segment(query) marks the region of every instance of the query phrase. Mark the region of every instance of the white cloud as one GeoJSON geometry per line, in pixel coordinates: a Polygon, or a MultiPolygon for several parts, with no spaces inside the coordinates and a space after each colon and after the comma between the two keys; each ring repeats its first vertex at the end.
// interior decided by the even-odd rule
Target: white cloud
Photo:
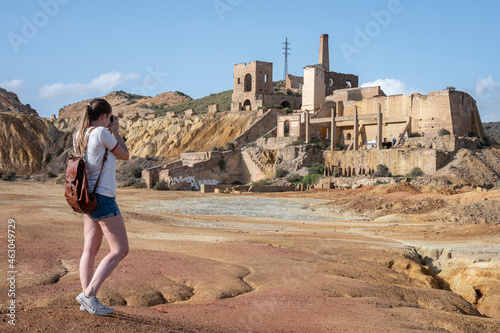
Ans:
{"type": "Polygon", "coordinates": [[[475,97],[477,101],[478,108],[482,115],[482,122],[491,122],[500,121],[500,83],[496,82],[492,76],[485,78],[480,78],[476,81],[475,86],[475,97]]]}
{"type": "Polygon", "coordinates": [[[97,92],[102,93],[108,92],[120,84],[124,82],[140,78],[140,74],[133,73],[127,74],[123,74],[117,71],[114,71],[109,73],[101,74],[98,78],[94,78],[90,83],[57,83],[41,87],[39,91],[39,96],[43,98],[54,98],[88,94],[97,92]]]}
{"type": "Polygon", "coordinates": [[[363,83],[360,87],[366,87],[381,86],[382,89],[388,96],[401,94],[406,95],[417,93],[425,94],[424,90],[416,89],[411,87],[405,83],[397,79],[392,79],[389,78],[385,79],[378,79],[374,81],[370,82],[363,83]]]}
{"type": "Polygon", "coordinates": [[[0,83],[0,87],[4,88],[4,89],[9,91],[16,92],[24,87],[24,81],[20,79],[12,79],[14,80],[7,81],[0,83]]]}
{"type": "Polygon", "coordinates": [[[475,86],[475,94],[478,99],[486,100],[497,99],[499,98],[500,84],[495,82],[492,76],[485,78],[481,78],[476,81],[475,86]]]}

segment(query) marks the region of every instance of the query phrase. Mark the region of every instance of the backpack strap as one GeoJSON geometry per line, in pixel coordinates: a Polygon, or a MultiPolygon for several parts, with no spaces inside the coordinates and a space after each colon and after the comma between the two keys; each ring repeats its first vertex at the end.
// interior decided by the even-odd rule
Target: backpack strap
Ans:
{"type": "MultiPolygon", "coordinates": [[[[106,148],[102,163],[100,172],[93,190],[92,194],[95,195],[96,191],[104,165],[105,161],[106,162],[108,154],[108,148],[106,148]]],[[[83,150],[83,154],[84,154],[87,148],[89,137],[91,133],[96,127],[91,127],[86,136],[85,145],[83,150]]],[[[83,159],[83,155],[82,154],[82,156],[83,159]]]]}
{"type": "Polygon", "coordinates": [[[108,151],[107,147],[103,158],[103,161],[100,172],[95,185],[93,190],[92,194],[95,195],[96,191],[100,178],[104,164],[107,159],[108,151]]]}

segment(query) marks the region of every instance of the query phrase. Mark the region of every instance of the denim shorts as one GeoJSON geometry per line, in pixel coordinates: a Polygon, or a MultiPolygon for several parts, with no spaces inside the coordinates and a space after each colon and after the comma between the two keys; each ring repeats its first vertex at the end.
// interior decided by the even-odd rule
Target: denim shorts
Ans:
{"type": "Polygon", "coordinates": [[[97,205],[95,209],[91,212],[87,214],[92,220],[97,221],[106,218],[115,216],[121,214],[121,213],[117,204],[114,197],[110,197],[106,196],[96,193],[97,205]]]}

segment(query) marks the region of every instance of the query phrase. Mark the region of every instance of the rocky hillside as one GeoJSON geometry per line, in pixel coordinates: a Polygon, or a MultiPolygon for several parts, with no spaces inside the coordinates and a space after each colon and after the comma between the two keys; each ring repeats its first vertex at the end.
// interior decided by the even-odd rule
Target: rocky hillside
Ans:
{"type": "Polygon", "coordinates": [[[31,114],[38,115],[36,111],[30,105],[26,105],[20,102],[19,97],[14,93],[6,90],[0,87],[0,112],[6,112],[26,114],[31,114]]]}
{"type": "Polygon", "coordinates": [[[63,154],[65,149],[71,145],[71,134],[70,130],[77,120],[60,121],[22,114],[0,112],[0,171],[5,171],[14,170],[18,175],[29,174],[40,170],[47,166],[53,159],[63,154]]]}
{"type": "MultiPolygon", "coordinates": [[[[154,113],[159,110],[163,110],[169,107],[176,106],[191,100],[192,98],[180,92],[168,92],[160,94],[155,97],[149,97],[127,93],[122,91],[115,91],[103,97],[105,99],[112,105],[114,114],[121,114],[125,117],[139,113],[139,115],[143,115],[147,113],[154,113]]],[[[68,118],[79,117],[84,107],[91,99],[89,99],[63,107],[59,111],[59,118],[68,118]]]]}
{"type": "MultiPolygon", "coordinates": [[[[255,112],[223,112],[219,113],[199,115],[191,117],[179,118],[172,118],[162,117],[148,120],[144,119],[135,120],[129,119],[120,120],[121,133],[126,141],[132,156],[139,157],[158,156],[171,159],[176,159],[184,152],[188,150],[197,151],[210,151],[214,147],[220,147],[233,140],[247,128],[254,118],[255,112]]],[[[15,170],[18,175],[32,174],[44,170],[50,170],[57,173],[63,172],[68,153],[72,152],[72,136],[77,122],[76,118],[49,119],[20,114],[7,113],[3,112],[0,116],[0,171],[15,170]]]]}
{"type": "Polygon", "coordinates": [[[483,126],[486,133],[488,135],[495,139],[496,141],[500,142],[500,122],[491,122],[489,123],[483,123],[483,126]]]}

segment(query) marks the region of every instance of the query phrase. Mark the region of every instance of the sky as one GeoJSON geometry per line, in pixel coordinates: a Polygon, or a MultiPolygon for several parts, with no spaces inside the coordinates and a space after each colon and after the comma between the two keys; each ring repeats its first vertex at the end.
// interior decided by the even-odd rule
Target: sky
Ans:
{"type": "Polygon", "coordinates": [[[104,96],[110,92],[119,90],[151,97],[169,91],[181,91],[196,99],[233,88],[233,65],[258,60],[273,63],[273,80],[282,80],[284,70],[283,44],[286,37],[290,43],[289,74],[303,76],[303,67],[318,63],[320,34],[330,34],[330,70],[358,75],[361,86],[381,85],[386,94],[427,93],[453,86],[472,95],[477,102],[483,122],[500,121],[500,69],[498,62],[500,52],[500,2],[491,0],[478,1],[382,0],[337,1],[227,0],[148,0],[140,1],[120,0],[40,0],[36,1],[10,1],[3,4],[0,16],[0,87],[16,93],[22,102],[30,104],[44,118],[57,113],[61,107],[86,99],[104,96]]]}

